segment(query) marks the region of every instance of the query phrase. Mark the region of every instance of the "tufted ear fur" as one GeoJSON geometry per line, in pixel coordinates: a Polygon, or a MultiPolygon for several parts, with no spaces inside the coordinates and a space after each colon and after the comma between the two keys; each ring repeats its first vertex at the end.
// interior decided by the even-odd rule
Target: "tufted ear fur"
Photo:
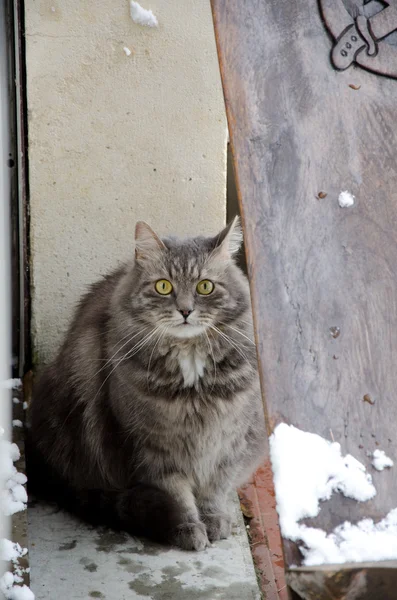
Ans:
{"type": "Polygon", "coordinates": [[[154,257],[160,252],[165,249],[165,245],[147,223],[140,221],[136,223],[135,234],[135,256],[137,260],[142,260],[154,257]]]}
{"type": "Polygon", "coordinates": [[[233,257],[240,249],[243,241],[243,234],[239,217],[236,216],[233,221],[224,228],[216,238],[216,248],[218,248],[220,255],[229,258],[233,257]]]}

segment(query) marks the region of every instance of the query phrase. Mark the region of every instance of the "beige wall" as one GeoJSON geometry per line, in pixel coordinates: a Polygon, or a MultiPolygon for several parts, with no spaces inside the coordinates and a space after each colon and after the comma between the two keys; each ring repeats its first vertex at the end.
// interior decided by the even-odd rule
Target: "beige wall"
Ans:
{"type": "Polygon", "coordinates": [[[158,29],[144,28],[131,22],[128,0],[37,0],[26,4],[26,26],[31,220],[33,336],[35,361],[48,360],[57,346],[70,318],[73,305],[87,284],[132,253],[135,220],[145,219],[162,233],[213,233],[225,223],[226,126],[209,0],[142,0],[142,5],[153,10],[159,21],[158,29]],[[128,58],[123,50],[125,45],[133,52],[128,58]]]}

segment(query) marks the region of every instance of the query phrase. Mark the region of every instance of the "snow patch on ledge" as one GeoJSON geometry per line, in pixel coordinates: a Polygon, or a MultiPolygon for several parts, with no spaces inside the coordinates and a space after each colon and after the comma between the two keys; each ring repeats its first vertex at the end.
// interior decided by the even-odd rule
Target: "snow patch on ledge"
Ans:
{"type": "Polygon", "coordinates": [[[303,564],[308,566],[323,564],[387,560],[397,559],[397,509],[392,510],[383,520],[376,524],[370,519],[365,519],[354,525],[348,522],[341,524],[330,535],[320,529],[306,526],[299,523],[302,519],[317,516],[320,511],[320,502],[329,500],[334,492],[338,492],[354,500],[362,502],[368,501],[376,495],[376,490],[364,465],[351,455],[342,456],[340,444],[329,441],[316,434],[306,432],[285,424],[279,424],[270,438],[270,452],[272,464],[281,532],[284,537],[297,542],[303,557],[303,564]]]}
{"type": "Polygon", "coordinates": [[[130,15],[132,20],[137,24],[142,26],[151,27],[158,27],[158,21],[156,17],[151,10],[144,9],[139,3],[133,0],[130,0],[130,15]]]}

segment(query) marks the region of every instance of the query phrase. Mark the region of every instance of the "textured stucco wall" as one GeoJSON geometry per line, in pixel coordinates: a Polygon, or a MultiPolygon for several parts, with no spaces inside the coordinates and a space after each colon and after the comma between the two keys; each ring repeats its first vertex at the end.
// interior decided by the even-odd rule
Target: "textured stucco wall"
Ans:
{"type": "Polygon", "coordinates": [[[132,252],[134,224],[137,219],[145,219],[162,233],[171,232],[183,235],[216,231],[225,221],[226,124],[209,0],[142,0],[142,5],[153,10],[159,21],[159,29],[142,28],[130,19],[128,0],[37,0],[26,4],[26,28],[32,266],[33,336],[36,362],[46,361],[52,355],[69,320],[74,303],[87,284],[132,252]],[[123,50],[125,45],[133,52],[128,58],[123,50]]]}

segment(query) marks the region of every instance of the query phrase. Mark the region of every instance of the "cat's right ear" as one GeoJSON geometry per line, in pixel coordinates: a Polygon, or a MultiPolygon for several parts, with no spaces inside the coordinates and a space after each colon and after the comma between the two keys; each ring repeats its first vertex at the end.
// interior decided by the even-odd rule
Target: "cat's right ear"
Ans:
{"type": "Polygon", "coordinates": [[[148,224],[142,221],[136,223],[135,234],[135,256],[137,260],[143,260],[156,257],[159,253],[166,248],[164,244],[148,224]]]}

